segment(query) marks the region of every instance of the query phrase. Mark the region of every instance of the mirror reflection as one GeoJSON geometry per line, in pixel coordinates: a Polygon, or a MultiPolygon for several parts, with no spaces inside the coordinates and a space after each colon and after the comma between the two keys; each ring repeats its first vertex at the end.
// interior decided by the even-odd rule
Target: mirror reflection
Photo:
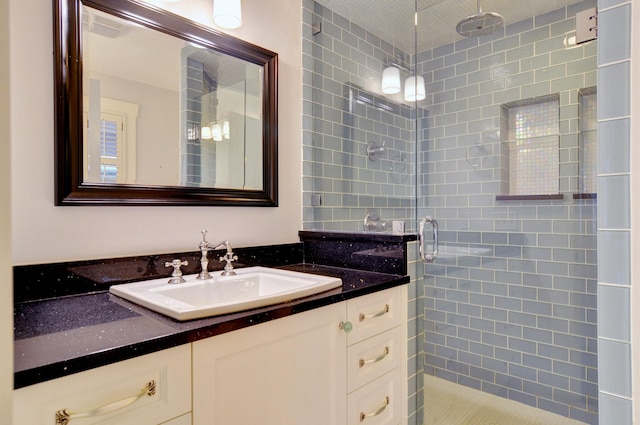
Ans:
{"type": "Polygon", "coordinates": [[[83,181],[90,183],[125,184],[152,186],[177,186],[250,190],[263,190],[263,125],[264,70],[261,66],[131,22],[85,6],[82,10],[83,98],[83,181]]]}

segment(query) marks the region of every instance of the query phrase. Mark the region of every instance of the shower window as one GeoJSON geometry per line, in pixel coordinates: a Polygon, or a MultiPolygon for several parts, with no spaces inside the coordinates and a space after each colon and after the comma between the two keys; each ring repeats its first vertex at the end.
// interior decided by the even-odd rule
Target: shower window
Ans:
{"type": "Polygon", "coordinates": [[[508,163],[508,195],[546,195],[559,193],[559,96],[553,95],[534,99],[525,100],[503,105],[502,110],[503,123],[506,124],[506,143],[507,151],[505,156],[508,163]]]}
{"type": "Polygon", "coordinates": [[[587,193],[596,194],[596,132],[597,121],[596,108],[596,87],[579,90],[580,124],[580,179],[581,183],[580,188],[583,194],[587,193]]]}

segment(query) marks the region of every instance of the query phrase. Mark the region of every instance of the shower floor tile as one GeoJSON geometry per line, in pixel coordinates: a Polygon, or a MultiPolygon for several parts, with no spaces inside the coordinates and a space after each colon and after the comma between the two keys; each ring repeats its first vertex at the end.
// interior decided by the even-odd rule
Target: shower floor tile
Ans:
{"type": "Polygon", "coordinates": [[[565,425],[578,425],[583,423],[517,402],[446,381],[429,375],[425,375],[425,405],[424,409],[425,425],[565,425]]]}

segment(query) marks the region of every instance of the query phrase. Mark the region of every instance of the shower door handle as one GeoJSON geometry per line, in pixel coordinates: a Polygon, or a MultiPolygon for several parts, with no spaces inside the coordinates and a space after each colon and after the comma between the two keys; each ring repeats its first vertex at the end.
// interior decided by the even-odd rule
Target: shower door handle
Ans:
{"type": "Polygon", "coordinates": [[[421,221],[419,227],[419,247],[420,255],[423,261],[427,263],[433,263],[437,257],[438,253],[438,225],[436,220],[429,216],[425,216],[421,221]],[[433,249],[430,254],[426,253],[425,241],[424,232],[426,224],[431,224],[433,232],[433,249]]]}

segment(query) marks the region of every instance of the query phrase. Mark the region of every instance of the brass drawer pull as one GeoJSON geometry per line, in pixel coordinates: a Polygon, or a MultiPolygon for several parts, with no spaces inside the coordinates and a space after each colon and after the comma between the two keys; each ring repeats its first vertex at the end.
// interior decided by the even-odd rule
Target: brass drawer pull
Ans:
{"type": "Polygon", "coordinates": [[[361,412],[360,415],[360,422],[362,422],[366,419],[370,417],[378,416],[379,415],[385,411],[390,402],[390,400],[388,396],[387,396],[383,405],[379,409],[374,412],[368,413],[361,412]]]}
{"type": "Polygon", "coordinates": [[[385,304],[384,308],[381,311],[367,315],[360,313],[359,317],[359,321],[362,322],[367,319],[380,317],[388,313],[390,309],[388,304],[385,304]]]}
{"type": "Polygon", "coordinates": [[[131,405],[145,396],[153,396],[156,392],[156,383],[152,380],[137,394],[127,398],[84,412],[69,412],[65,409],[58,410],[56,413],[56,425],[67,425],[72,419],[76,419],[104,415],[113,412],[131,405]]]}
{"type": "Polygon", "coordinates": [[[376,357],[372,359],[368,359],[366,360],[362,358],[359,360],[359,364],[360,368],[361,368],[367,364],[376,363],[382,360],[387,356],[389,355],[389,347],[385,345],[384,351],[383,353],[376,357]]]}

